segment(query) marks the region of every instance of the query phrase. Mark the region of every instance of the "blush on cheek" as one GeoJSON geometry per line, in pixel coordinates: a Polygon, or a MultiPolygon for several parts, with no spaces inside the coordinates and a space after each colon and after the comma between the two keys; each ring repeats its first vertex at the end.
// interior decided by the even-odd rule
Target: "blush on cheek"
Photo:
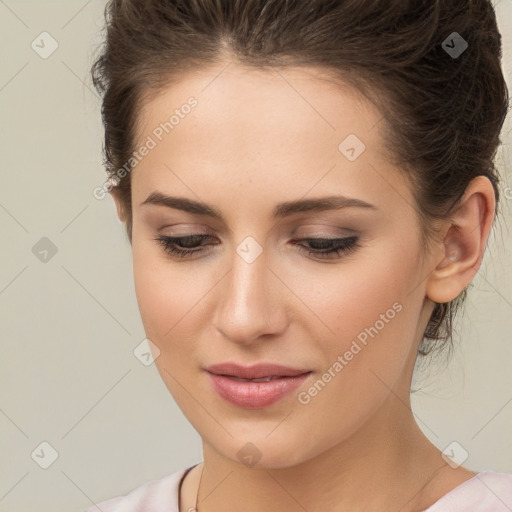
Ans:
{"type": "Polygon", "coordinates": [[[184,271],[177,264],[173,264],[166,261],[156,263],[138,252],[134,252],[134,278],[136,295],[140,313],[147,337],[162,349],[174,344],[177,351],[182,344],[190,351],[190,340],[196,341],[200,339],[200,329],[206,325],[208,320],[205,316],[208,309],[208,285],[200,280],[196,271],[194,281],[190,271],[184,271]]]}
{"type": "Polygon", "coordinates": [[[184,314],[181,310],[184,302],[179,300],[179,295],[174,291],[172,285],[166,285],[165,281],[156,278],[150,273],[142,271],[139,273],[135,270],[135,286],[138,305],[147,336],[151,339],[151,335],[155,338],[154,341],[159,346],[164,343],[169,332],[184,314]]]}
{"type": "Polygon", "coordinates": [[[168,283],[164,273],[150,261],[146,258],[140,256],[139,251],[134,250],[133,266],[135,290],[138,306],[145,329],[148,338],[154,337],[154,341],[158,346],[164,341],[164,337],[166,333],[178,319],[173,318],[178,315],[176,304],[176,298],[172,285],[168,283]]]}
{"type": "Polygon", "coordinates": [[[373,276],[364,275],[364,283],[371,282],[373,286],[362,285],[361,273],[355,278],[345,279],[340,289],[343,293],[331,294],[329,305],[326,303],[323,309],[325,322],[334,327],[337,334],[336,341],[336,357],[340,356],[340,364],[343,366],[372,368],[376,370],[380,367],[393,367],[400,374],[400,365],[404,364],[414,336],[414,319],[409,317],[411,311],[407,312],[405,303],[406,295],[403,291],[406,275],[402,279],[402,283],[388,273],[380,272],[378,268],[373,276]]]}

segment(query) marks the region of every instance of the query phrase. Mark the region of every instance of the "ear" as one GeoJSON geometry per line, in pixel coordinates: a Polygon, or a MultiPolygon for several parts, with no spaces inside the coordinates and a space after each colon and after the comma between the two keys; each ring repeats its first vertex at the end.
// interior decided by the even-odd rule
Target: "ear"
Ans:
{"type": "Polygon", "coordinates": [[[445,303],[455,299],[472,280],[480,267],[495,213],[495,196],[493,186],[489,179],[483,176],[478,176],[471,181],[460,201],[460,205],[452,215],[443,229],[444,235],[439,247],[433,254],[430,268],[434,267],[426,282],[426,293],[428,298],[437,303],[445,303]]]}
{"type": "Polygon", "coordinates": [[[117,188],[113,187],[109,192],[114,201],[116,209],[117,216],[120,222],[124,224],[126,223],[126,212],[122,201],[121,200],[119,191],[117,188]]]}

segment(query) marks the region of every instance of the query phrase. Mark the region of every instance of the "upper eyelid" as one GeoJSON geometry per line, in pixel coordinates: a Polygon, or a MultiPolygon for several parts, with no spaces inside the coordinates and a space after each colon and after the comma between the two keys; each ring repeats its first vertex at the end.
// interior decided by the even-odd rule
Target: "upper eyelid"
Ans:
{"type": "MultiPolygon", "coordinates": [[[[323,260],[324,262],[333,261],[338,261],[352,253],[356,252],[361,246],[360,236],[356,235],[339,238],[333,238],[311,237],[294,239],[290,242],[302,252],[305,252],[314,259],[323,260]],[[315,242],[320,243],[327,242],[328,247],[314,248],[315,242]],[[301,242],[306,242],[309,246],[304,246],[301,242]]],[[[193,238],[195,235],[187,235],[177,237],[161,236],[155,240],[164,245],[164,251],[172,255],[183,257],[191,257],[195,254],[199,255],[211,255],[212,244],[201,244],[188,247],[178,241],[183,238],[193,238]]],[[[207,238],[213,238],[208,235],[200,235],[201,241],[207,238]]]]}
{"type": "MultiPolygon", "coordinates": [[[[343,241],[353,239],[359,240],[361,236],[354,234],[350,234],[345,236],[338,236],[332,237],[321,235],[323,236],[318,236],[313,235],[309,236],[293,237],[291,241],[325,241],[330,242],[343,241]]],[[[166,239],[171,240],[175,242],[181,239],[190,239],[197,238],[199,243],[204,240],[208,241],[209,239],[213,239],[218,238],[212,235],[201,233],[196,234],[176,235],[160,235],[159,239],[166,239]]],[[[194,248],[198,249],[207,244],[201,244],[194,248]]],[[[213,245],[218,245],[217,243],[213,245]]]]}
{"type": "MultiPolygon", "coordinates": [[[[295,236],[291,238],[306,239],[332,240],[342,240],[347,238],[351,238],[358,235],[354,233],[350,233],[342,236],[337,235],[333,236],[325,235],[311,235],[295,236]]],[[[167,235],[165,234],[159,235],[164,238],[175,239],[200,238],[218,238],[218,236],[207,233],[189,233],[185,234],[177,234],[167,235]]]]}
{"type": "MultiPolygon", "coordinates": [[[[338,242],[350,240],[358,241],[361,236],[354,234],[350,234],[352,235],[331,237],[325,236],[309,236],[295,237],[290,240],[293,242],[307,241],[330,242],[338,242]]],[[[204,240],[209,241],[209,239],[215,239],[215,236],[206,234],[188,234],[186,235],[161,235],[153,239],[158,241],[167,240],[175,243],[181,240],[189,240],[194,239],[199,243],[203,242],[204,240]]],[[[207,244],[201,244],[195,248],[199,248],[207,244]]],[[[178,242],[176,245],[180,245],[178,242]]]]}
{"type": "MultiPolygon", "coordinates": [[[[311,207],[301,211],[300,207],[292,213],[294,202],[280,204],[289,212],[285,215],[278,215],[265,231],[263,237],[277,231],[293,229],[298,226],[311,225],[339,228],[338,224],[368,222],[368,218],[374,218],[373,227],[379,221],[373,217],[366,217],[379,210],[376,206],[357,199],[340,196],[329,196],[324,198],[295,202],[317,204],[319,208],[311,207]],[[345,207],[331,208],[322,208],[321,203],[337,202],[347,203],[345,207]],[[355,203],[363,203],[367,207],[357,207],[355,203]]],[[[146,212],[142,207],[144,217],[148,217],[148,221],[152,226],[167,224],[157,230],[161,233],[164,228],[180,224],[208,226],[202,229],[215,232],[230,237],[236,236],[233,229],[223,218],[219,219],[214,216],[207,218],[194,208],[169,206],[166,200],[170,199],[179,203],[192,201],[184,198],[171,198],[159,193],[150,195],[140,206],[150,206],[146,212]],[[191,218],[181,216],[181,213],[190,214],[191,218]],[[167,218],[166,210],[171,216],[167,218]],[[176,214],[180,214],[177,218],[173,217],[176,214]],[[161,217],[165,211],[165,217],[161,217]]],[[[349,233],[358,234],[357,230],[348,229],[349,233]]]]}
{"type": "MultiPolygon", "coordinates": [[[[335,224],[318,222],[314,223],[302,224],[292,230],[290,234],[291,238],[318,238],[339,239],[360,234],[359,230],[349,228],[345,228],[335,224]],[[325,234],[316,233],[312,234],[307,233],[304,235],[299,236],[297,232],[302,229],[307,229],[313,231],[323,229],[335,229],[339,233],[325,234]]],[[[184,233],[176,233],[168,234],[164,232],[166,229],[174,227],[176,225],[167,225],[158,229],[157,232],[163,236],[167,236],[173,238],[181,238],[193,236],[203,236],[218,237],[218,235],[213,233],[210,228],[205,229],[192,226],[189,226],[184,233]]],[[[268,234],[275,226],[267,230],[265,234],[268,234]]],[[[224,235],[224,233],[222,229],[219,234],[224,235]]],[[[183,228],[183,224],[176,224],[183,228]]],[[[232,234],[231,230],[228,231],[232,234]]]]}

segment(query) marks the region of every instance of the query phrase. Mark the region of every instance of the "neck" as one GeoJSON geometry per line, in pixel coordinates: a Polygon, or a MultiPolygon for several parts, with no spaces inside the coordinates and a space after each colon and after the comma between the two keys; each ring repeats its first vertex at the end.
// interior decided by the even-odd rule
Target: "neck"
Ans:
{"type": "Polygon", "coordinates": [[[443,460],[438,449],[425,437],[415,422],[409,405],[391,393],[388,400],[366,424],[353,435],[333,446],[328,446],[320,455],[287,468],[268,468],[248,467],[224,457],[207,444],[203,444],[204,462],[200,470],[200,485],[197,506],[199,512],[228,512],[242,509],[247,512],[274,511],[308,512],[358,510],[364,511],[399,510],[403,512],[411,512],[425,509],[447,492],[446,488],[439,484],[438,476],[454,471],[443,460]]]}

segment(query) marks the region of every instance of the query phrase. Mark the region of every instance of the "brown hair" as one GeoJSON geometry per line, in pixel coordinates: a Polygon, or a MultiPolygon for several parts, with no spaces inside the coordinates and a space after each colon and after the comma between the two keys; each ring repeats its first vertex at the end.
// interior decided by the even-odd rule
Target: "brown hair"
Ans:
{"type": "MultiPolygon", "coordinates": [[[[433,233],[434,219],[448,219],[471,180],[480,175],[486,176],[493,184],[497,205],[499,176],[493,160],[500,142],[500,134],[508,109],[508,91],[501,68],[501,36],[497,27],[495,12],[490,0],[109,0],[105,9],[106,33],[104,42],[91,70],[94,86],[103,97],[102,116],[105,129],[104,164],[123,205],[128,237],[131,243],[131,203],[130,172],[116,173],[128,163],[135,148],[137,115],[143,102],[153,93],[163,89],[184,72],[218,62],[223,57],[258,68],[270,66],[314,66],[324,68],[353,86],[377,106],[383,114],[385,143],[392,160],[411,179],[424,240],[427,247],[433,233]],[[459,56],[449,52],[455,40],[460,50],[467,42],[467,47],[459,56]]],[[[467,293],[465,289],[454,301],[435,305],[418,352],[424,356],[448,339],[452,342],[452,320],[467,293]]]]}

